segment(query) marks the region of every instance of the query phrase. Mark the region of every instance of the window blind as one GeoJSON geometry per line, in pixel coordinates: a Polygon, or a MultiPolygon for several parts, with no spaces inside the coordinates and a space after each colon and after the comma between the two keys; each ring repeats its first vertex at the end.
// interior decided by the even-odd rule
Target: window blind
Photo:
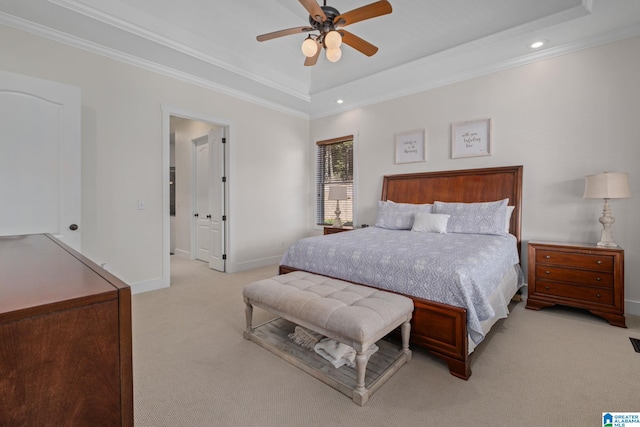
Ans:
{"type": "Polygon", "coordinates": [[[346,186],[348,200],[340,200],[339,205],[341,213],[340,215],[343,225],[353,225],[353,204],[354,199],[353,184],[353,134],[341,137],[317,142],[316,192],[316,224],[321,225],[331,225],[335,219],[336,201],[328,200],[329,188],[333,185],[346,186]]]}

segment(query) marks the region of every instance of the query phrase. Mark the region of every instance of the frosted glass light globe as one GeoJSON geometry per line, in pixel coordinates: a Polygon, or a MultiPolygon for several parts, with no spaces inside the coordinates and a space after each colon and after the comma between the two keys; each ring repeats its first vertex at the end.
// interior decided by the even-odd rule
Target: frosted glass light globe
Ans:
{"type": "Polygon", "coordinates": [[[340,34],[336,31],[332,30],[325,35],[324,42],[327,49],[333,49],[338,48],[341,46],[342,42],[342,38],[340,34]]]}
{"type": "Polygon", "coordinates": [[[331,62],[337,62],[341,57],[341,49],[339,48],[333,48],[331,49],[327,49],[326,52],[326,58],[331,62]]]}
{"type": "Polygon", "coordinates": [[[301,47],[303,54],[307,57],[312,57],[316,54],[318,50],[318,46],[315,40],[314,41],[311,37],[307,37],[303,42],[301,47]]]}

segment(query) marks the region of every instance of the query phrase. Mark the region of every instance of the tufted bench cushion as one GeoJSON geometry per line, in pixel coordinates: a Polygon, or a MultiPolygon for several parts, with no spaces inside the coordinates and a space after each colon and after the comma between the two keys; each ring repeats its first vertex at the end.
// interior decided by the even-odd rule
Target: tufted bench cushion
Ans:
{"type": "Polygon", "coordinates": [[[413,309],[413,301],[407,297],[306,272],[298,271],[262,280],[246,285],[242,294],[256,305],[284,316],[290,320],[323,334],[350,345],[358,350],[358,344],[368,347],[388,333],[411,316],[413,309]]]}
{"type": "MultiPolygon", "coordinates": [[[[373,389],[365,389],[365,373],[368,360],[366,353],[368,348],[400,325],[402,338],[402,354],[380,378],[376,388],[403,364],[410,360],[411,356],[409,345],[410,321],[414,307],[411,299],[400,295],[310,273],[298,271],[266,279],[260,280],[247,285],[243,289],[243,295],[246,306],[246,319],[247,327],[244,336],[279,354],[280,350],[266,341],[259,338],[253,333],[252,316],[254,305],[276,314],[289,321],[350,346],[356,350],[356,357],[355,361],[357,377],[355,386],[352,390],[352,397],[357,404],[364,405],[373,389]]],[[[314,376],[335,387],[336,380],[327,379],[324,370],[313,371],[314,376]]],[[[305,369],[304,365],[296,365],[305,369]]]]}

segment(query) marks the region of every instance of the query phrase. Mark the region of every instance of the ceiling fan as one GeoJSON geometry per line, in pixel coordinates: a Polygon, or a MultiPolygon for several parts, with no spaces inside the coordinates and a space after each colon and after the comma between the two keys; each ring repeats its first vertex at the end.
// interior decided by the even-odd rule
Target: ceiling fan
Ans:
{"type": "Polygon", "coordinates": [[[322,48],[326,48],[326,57],[331,62],[337,62],[341,56],[340,46],[343,42],[364,54],[371,57],[378,51],[377,47],[361,38],[341,28],[354,23],[391,13],[393,9],[387,0],[381,0],[352,10],[342,14],[336,9],[327,5],[325,0],[323,6],[319,5],[316,0],[299,0],[309,13],[309,26],[303,26],[281,30],[257,36],[257,40],[261,42],[288,35],[318,31],[320,34],[309,34],[302,44],[302,50],[306,58],[304,66],[312,66],[316,64],[322,48]]]}

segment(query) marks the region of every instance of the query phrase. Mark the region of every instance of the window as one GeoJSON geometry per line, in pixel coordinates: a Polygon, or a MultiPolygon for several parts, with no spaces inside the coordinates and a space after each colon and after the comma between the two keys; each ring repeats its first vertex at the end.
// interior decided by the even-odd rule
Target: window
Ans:
{"type": "Polygon", "coordinates": [[[354,190],[353,185],[353,134],[342,137],[317,142],[316,195],[316,224],[321,225],[332,225],[336,216],[335,212],[337,203],[341,211],[340,218],[344,225],[353,225],[354,190]],[[346,186],[347,194],[347,200],[328,200],[330,186],[346,186]]]}

